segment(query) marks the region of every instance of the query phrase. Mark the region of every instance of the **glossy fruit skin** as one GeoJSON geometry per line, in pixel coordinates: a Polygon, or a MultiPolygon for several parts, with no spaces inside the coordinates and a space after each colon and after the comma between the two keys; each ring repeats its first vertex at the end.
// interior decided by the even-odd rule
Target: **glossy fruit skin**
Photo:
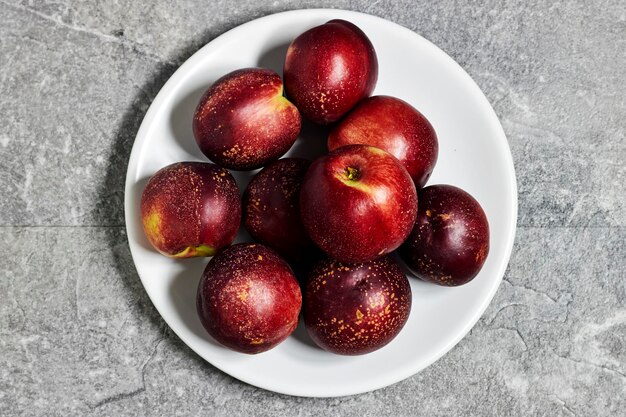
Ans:
{"type": "Polygon", "coordinates": [[[449,185],[432,185],[419,191],[419,210],[414,229],[399,251],[401,257],[416,276],[423,280],[446,286],[455,286],[462,285],[472,280],[483,266],[489,252],[489,226],[487,218],[481,206],[471,195],[459,188],[449,185]]]}
{"type": "Polygon", "coordinates": [[[234,178],[227,170],[210,163],[194,162],[180,162],[162,168],[149,180],[142,194],[140,210],[145,234],[153,247],[166,256],[180,258],[214,255],[220,249],[231,244],[235,237],[240,223],[241,207],[238,188],[234,178]]]}
{"type": "Polygon", "coordinates": [[[299,199],[301,184],[310,163],[308,160],[299,158],[285,158],[277,161],[267,166],[262,170],[249,182],[242,199],[244,225],[252,237],[257,241],[270,247],[275,250],[282,256],[291,261],[302,261],[308,253],[314,250],[314,246],[302,224],[300,216],[299,199]]]}
{"type": "Polygon", "coordinates": [[[373,45],[361,29],[349,22],[342,20],[332,20],[324,24],[313,28],[303,33],[292,42],[287,52],[284,68],[285,87],[287,94],[306,118],[318,124],[327,124],[337,121],[362,99],[371,95],[375,87],[378,75],[378,61],[373,45]]]}
{"type": "Polygon", "coordinates": [[[411,308],[411,289],[407,278],[397,264],[390,258],[385,256],[376,260],[358,264],[346,264],[327,258],[316,264],[310,274],[304,295],[303,311],[306,328],[313,341],[327,351],[345,355],[359,355],[369,353],[383,347],[396,337],[407,321],[411,308]]]}
{"type": "Polygon", "coordinates": [[[364,100],[333,128],[328,138],[328,149],[332,151],[336,148],[350,144],[365,144],[380,148],[390,153],[400,161],[410,174],[418,189],[423,187],[428,180],[435,166],[438,154],[438,140],[434,129],[428,120],[418,111],[408,103],[397,98],[386,96],[374,96],[364,100]]]}
{"type": "Polygon", "coordinates": [[[224,76],[217,81],[205,92],[196,109],[193,119],[193,132],[197,143],[203,153],[214,162],[221,166],[235,170],[249,170],[258,168],[280,157],[294,144],[301,127],[301,117],[296,107],[283,96],[283,84],[279,75],[270,70],[255,68],[247,68],[234,71],[224,76]]]}
{"type": "Polygon", "coordinates": [[[417,209],[417,194],[413,182],[405,168],[392,156],[386,152],[374,147],[363,145],[350,145],[338,149],[314,161],[304,177],[300,195],[300,210],[304,226],[312,240],[326,253],[332,258],[348,263],[364,262],[387,254],[399,247],[409,234],[415,221],[417,209]]]}
{"type": "Polygon", "coordinates": [[[199,283],[196,304],[200,319],[207,332],[217,341],[230,349],[247,354],[255,354],[269,350],[285,340],[296,328],[302,303],[300,287],[289,265],[273,250],[260,244],[236,244],[222,251],[209,262],[199,283]]]}

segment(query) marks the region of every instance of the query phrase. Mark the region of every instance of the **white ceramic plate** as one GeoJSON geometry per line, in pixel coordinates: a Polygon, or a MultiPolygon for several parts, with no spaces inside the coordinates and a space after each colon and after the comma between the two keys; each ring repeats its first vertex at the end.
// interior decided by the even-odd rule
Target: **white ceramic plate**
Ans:
{"type": "MultiPolygon", "coordinates": [[[[262,388],[291,395],[317,397],[343,396],[370,391],[398,382],[420,371],[450,350],[475,324],[490,302],[502,279],[513,245],[517,211],[517,195],[514,169],[506,138],[496,115],[483,94],[467,73],[440,49],[408,29],[377,17],[342,10],[298,10],[267,16],[237,27],[206,45],[183,64],[163,87],[149,109],[139,131],[131,154],[126,181],[125,210],[129,244],[136,267],[146,291],[164,320],[185,343],[211,364],[236,378],[262,388]],[[431,121],[439,137],[439,159],[429,184],[448,183],[461,187],[476,197],[486,212],[491,228],[491,250],[482,271],[470,284],[457,288],[444,288],[410,278],[414,298],[410,318],[399,336],[384,348],[365,356],[347,357],[328,353],[314,346],[301,326],[290,338],[273,350],[254,356],[236,353],[220,346],[205,333],[196,314],[195,299],[197,285],[207,259],[197,259],[175,261],[160,255],[151,248],[142,231],[139,210],[141,192],[150,176],[164,166],[177,161],[205,159],[195,144],[191,129],[192,114],[202,92],[222,75],[241,67],[264,66],[281,73],[285,52],[291,40],[304,31],[334,18],[349,20],[359,26],[373,42],[379,61],[379,78],[375,93],[396,96],[410,102],[431,121]]],[[[313,158],[325,149],[325,138],[320,130],[308,129],[288,154],[313,158]]],[[[252,174],[234,174],[242,190],[252,174]]],[[[237,239],[248,238],[242,231],[237,239]]]]}

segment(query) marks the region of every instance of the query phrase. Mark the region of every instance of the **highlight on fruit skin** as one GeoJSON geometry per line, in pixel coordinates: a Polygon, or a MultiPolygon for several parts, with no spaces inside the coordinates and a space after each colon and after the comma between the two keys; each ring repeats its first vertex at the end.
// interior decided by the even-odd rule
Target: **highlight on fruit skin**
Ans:
{"type": "Polygon", "coordinates": [[[163,167],[151,177],[142,193],[140,209],[143,227],[146,237],[155,249],[164,255],[174,258],[182,258],[212,256],[222,248],[231,244],[235,237],[240,223],[241,207],[238,188],[234,178],[227,170],[210,163],[196,162],[180,162],[163,167]]]}
{"type": "Polygon", "coordinates": [[[457,286],[466,284],[475,278],[482,268],[488,256],[490,245],[490,234],[488,220],[482,208],[476,199],[460,188],[450,185],[432,185],[419,190],[419,210],[413,230],[398,252],[403,260],[417,278],[443,286],[457,286]]]}
{"type": "Polygon", "coordinates": [[[399,247],[410,233],[416,218],[418,202],[415,186],[409,174],[396,158],[381,149],[364,145],[349,145],[337,149],[313,161],[303,180],[300,196],[300,208],[303,225],[316,245],[332,258],[348,263],[365,262],[390,253],[399,247]]]}
{"type": "Polygon", "coordinates": [[[410,285],[407,278],[398,265],[389,257],[385,256],[376,260],[358,264],[345,264],[329,258],[319,261],[311,270],[305,290],[303,308],[305,325],[308,333],[316,344],[329,352],[345,355],[360,355],[372,352],[381,348],[389,343],[399,334],[409,317],[412,302],[410,285]]]}
{"type": "Polygon", "coordinates": [[[352,23],[344,20],[334,19],[322,25],[312,28],[298,36],[289,46],[286,56],[283,73],[287,96],[298,108],[304,117],[318,124],[328,124],[337,121],[361,100],[373,93],[378,77],[378,60],[372,43],[362,30],[352,23]]]}
{"type": "Polygon", "coordinates": [[[208,334],[224,346],[241,353],[256,354],[272,349],[286,339],[296,329],[302,304],[302,297],[299,285],[290,266],[273,250],[262,244],[235,244],[225,249],[212,258],[203,274],[198,287],[196,305],[200,320],[208,334]]]}
{"type": "Polygon", "coordinates": [[[207,89],[197,106],[193,118],[192,126],[195,139],[201,151],[212,161],[221,166],[235,170],[249,170],[259,168],[279,158],[289,150],[298,136],[301,126],[301,118],[298,109],[283,94],[283,83],[279,75],[269,69],[253,68],[245,68],[226,74],[207,89]]]}

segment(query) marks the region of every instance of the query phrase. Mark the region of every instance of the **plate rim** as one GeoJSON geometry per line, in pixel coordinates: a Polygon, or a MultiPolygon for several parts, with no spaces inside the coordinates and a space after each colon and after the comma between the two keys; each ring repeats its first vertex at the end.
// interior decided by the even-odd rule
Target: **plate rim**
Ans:
{"type": "Polygon", "coordinates": [[[327,8],[313,8],[290,10],[274,13],[250,20],[226,31],[204,45],[182,63],[163,85],[151,103],[145,114],[135,137],[128,161],[125,183],[124,205],[126,234],[134,265],[143,287],[161,318],[183,343],[203,359],[222,372],[248,384],[270,391],[291,396],[318,398],[332,398],[363,394],[395,384],[420,372],[440,359],[462,340],[476,324],[490,304],[502,281],[511,256],[516,234],[518,210],[518,190],[513,158],[507,138],[498,116],[481,89],[463,67],[439,47],[414,31],[388,19],[357,11],[327,8]],[[426,45],[439,51],[448,63],[453,65],[463,77],[484,110],[489,116],[489,123],[496,133],[504,139],[504,154],[508,170],[511,195],[512,220],[509,225],[505,247],[505,255],[496,267],[498,277],[493,283],[487,296],[463,329],[447,344],[428,360],[413,366],[407,366],[371,385],[366,389],[341,389],[330,395],[300,391],[295,385],[287,389],[283,387],[274,387],[264,381],[260,381],[250,376],[228,371],[192,347],[182,335],[171,326],[155,302],[150,291],[137,267],[135,249],[136,244],[132,241],[129,226],[134,220],[129,216],[133,212],[130,195],[135,184],[134,174],[137,169],[141,152],[147,137],[146,133],[162,103],[170,93],[174,85],[178,84],[180,79],[186,75],[188,67],[193,67],[207,49],[217,48],[235,34],[254,24],[264,23],[268,24],[273,20],[284,19],[287,15],[304,14],[327,14],[334,13],[341,15],[336,17],[348,19],[352,16],[376,20],[393,27],[408,36],[417,37],[426,45]]]}

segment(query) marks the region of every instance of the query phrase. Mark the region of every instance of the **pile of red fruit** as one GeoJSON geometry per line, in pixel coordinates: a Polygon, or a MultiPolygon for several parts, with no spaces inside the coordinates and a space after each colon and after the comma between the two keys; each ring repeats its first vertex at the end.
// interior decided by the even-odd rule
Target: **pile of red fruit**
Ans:
{"type": "Polygon", "coordinates": [[[489,252],[489,225],[480,204],[466,192],[447,184],[424,187],[437,161],[438,143],[434,128],[422,114],[403,100],[386,96],[370,97],[378,77],[378,62],[372,43],[358,27],[346,21],[333,20],[298,35],[288,49],[284,67],[284,95],[282,77],[268,69],[248,68],[227,74],[212,85],[200,100],[193,118],[193,132],[200,149],[213,163],[181,162],[163,168],[151,178],[142,195],[141,212],[145,233],[157,251],[174,258],[213,256],[200,281],[196,300],[199,318],[210,335],[225,346],[244,353],[261,353],[284,341],[296,328],[301,309],[308,333],[319,346],[331,352],[352,355],[371,352],[389,343],[401,330],[409,317],[412,297],[408,279],[389,254],[396,250],[416,277],[444,286],[464,285],[478,274],[489,252]],[[294,143],[301,129],[301,115],[312,122],[329,126],[328,154],[313,161],[295,158],[279,159],[294,143]],[[250,170],[263,167],[240,196],[235,180],[228,170],[250,170]],[[257,243],[232,244],[243,218],[244,226],[257,243]],[[291,268],[306,272],[300,284],[291,268]]]}

